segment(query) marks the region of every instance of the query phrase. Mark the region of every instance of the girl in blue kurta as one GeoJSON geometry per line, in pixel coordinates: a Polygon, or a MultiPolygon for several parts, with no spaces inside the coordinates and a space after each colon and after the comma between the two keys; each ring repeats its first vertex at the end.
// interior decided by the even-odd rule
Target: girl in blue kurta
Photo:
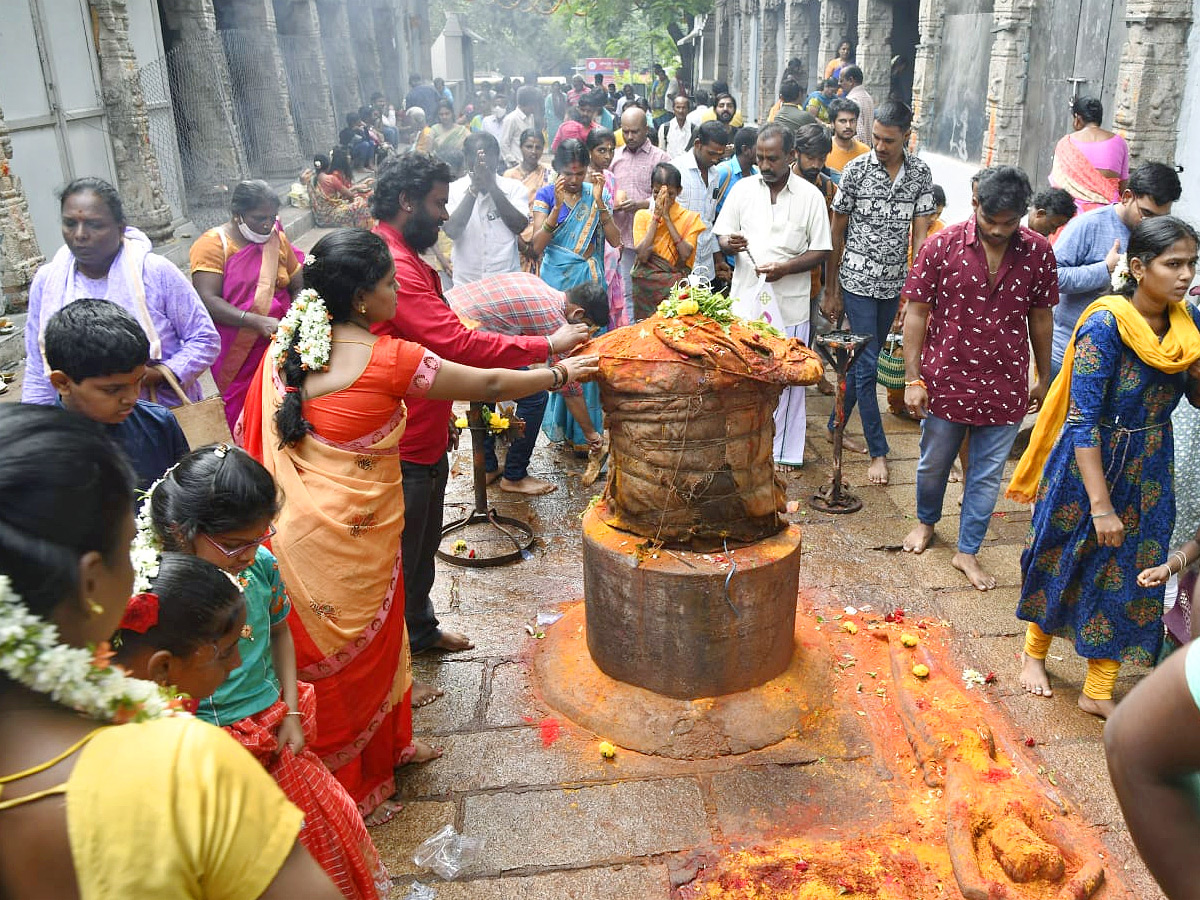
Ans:
{"type": "Polygon", "coordinates": [[[1164,217],[1144,221],[1132,234],[1128,252],[1130,275],[1122,295],[1100,298],[1082,316],[1066,359],[1008,494],[1027,500],[1032,479],[1040,473],[1029,536],[1022,557],[1023,582],[1017,616],[1029,623],[1021,681],[1028,693],[1047,697],[1051,693],[1044,663],[1052,635],[1068,638],[1090,663],[1079,706],[1102,717],[1113,709],[1112,692],[1120,662],[1152,666],[1161,647],[1163,588],[1137,583],[1138,572],[1165,559],[1174,522],[1172,412],[1186,390],[1194,405],[1200,398],[1195,377],[1200,369],[1200,315],[1183,300],[1195,270],[1198,237],[1180,220],[1164,217]],[[1059,435],[1053,420],[1056,407],[1065,420],[1059,435]]]}

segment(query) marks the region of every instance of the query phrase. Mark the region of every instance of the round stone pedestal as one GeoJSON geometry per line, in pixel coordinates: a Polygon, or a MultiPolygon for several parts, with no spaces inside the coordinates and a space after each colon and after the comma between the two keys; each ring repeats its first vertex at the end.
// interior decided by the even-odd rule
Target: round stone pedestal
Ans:
{"type": "Polygon", "coordinates": [[[640,563],[634,550],[645,539],[607,526],[593,508],[582,519],[587,648],[599,669],[613,678],[671,698],[688,699],[726,695],[759,686],[784,672],[792,661],[801,542],[800,527],[793,525],[773,536],[747,546],[706,554],[659,549],[656,558],[643,553],[640,563]]]}
{"type": "Polygon", "coordinates": [[[791,661],[783,672],[760,686],[722,696],[687,700],[668,697],[612,678],[598,669],[589,651],[583,603],[568,609],[562,619],[547,630],[545,639],[537,642],[533,663],[535,685],[542,700],[557,714],[603,738],[632,751],[675,759],[708,759],[764,749],[792,737],[802,736],[812,747],[813,757],[870,752],[857,744],[853,752],[841,744],[858,726],[854,716],[843,717],[830,705],[832,660],[821,634],[810,627],[797,628],[791,661]]]}

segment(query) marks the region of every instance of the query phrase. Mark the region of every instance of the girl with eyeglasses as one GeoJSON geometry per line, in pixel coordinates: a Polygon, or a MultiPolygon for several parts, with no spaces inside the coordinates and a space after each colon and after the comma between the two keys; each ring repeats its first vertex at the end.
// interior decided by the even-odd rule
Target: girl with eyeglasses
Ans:
{"type": "MultiPolygon", "coordinates": [[[[312,685],[298,680],[295,647],[287,621],[291,606],[275,557],[263,544],[276,533],[272,523],[281,505],[276,482],[265,468],[246,453],[223,443],[194,450],[150,489],[147,506],[154,533],[164,550],[194,555],[222,569],[240,585],[245,598],[245,619],[236,648],[242,662],[209,697],[198,700],[196,716],[224,728],[261,762],[290,799],[306,813],[299,839],[348,898],[372,898],[385,894],[389,881],[352,798],[316,754],[305,747],[315,732],[315,703],[312,685]]],[[[146,544],[141,533],[135,541],[135,555],[140,560],[139,543],[146,544]]],[[[144,512],[138,526],[147,528],[144,512]]]]}

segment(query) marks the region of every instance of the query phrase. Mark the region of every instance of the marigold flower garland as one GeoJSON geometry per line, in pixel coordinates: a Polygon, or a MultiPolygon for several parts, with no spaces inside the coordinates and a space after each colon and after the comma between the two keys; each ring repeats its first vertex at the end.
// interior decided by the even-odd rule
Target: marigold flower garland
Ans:
{"type": "Polygon", "coordinates": [[[117,667],[109,666],[111,654],[106,644],[94,650],[59,644],[57,627],[33,615],[11,588],[8,577],[0,574],[0,673],[36,692],[47,695],[54,701],[94,719],[119,724],[182,715],[181,704],[156,683],[130,677],[117,667]]]}
{"type": "Polygon", "coordinates": [[[332,340],[331,319],[324,301],[316,291],[310,288],[300,291],[278,326],[271,345],[271,352],[277,369],[282,369],[288,349],[296,335],[295,350],[299,357],[303,369],[307,371],[323,371],[328,368],[332,340]]]}

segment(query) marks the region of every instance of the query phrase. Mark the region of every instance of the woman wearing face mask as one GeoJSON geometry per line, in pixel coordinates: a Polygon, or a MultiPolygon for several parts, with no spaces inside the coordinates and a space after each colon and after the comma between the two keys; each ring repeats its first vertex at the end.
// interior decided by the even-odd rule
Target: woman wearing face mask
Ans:
{"type": "MultiPolygon", "coordinates": [[[[215,360],[220,344],[216,329],[192,285],[172,262],[152,252],[148,236],[127,224],[120,196],[111,184],[95,177],[73,179],[59,194],[64,245],[36,274],[31,285],[25,335],[27,360],[22,399],[26,403],[54,405],[58,394],[50,383],[43,348],[44,329],[53,314],[78,299],[101,299],[120,305],[138,321],[150,341],[150,361],[168,366],[193,401],[203,396],[196,380],[215,360]]],[[[159,372],[149,368],[143,386],[147,390],[163,380],[159,372]]],[[[168,391],[162,394],[162,402],[174,406],[181,402],[168,391]]]]}
{"type": "Polygon", "coordinates": [[[303,286],[301,264],[304,254],[292,247],[277,220],[280,199],[265,181],[243,181],[234,188],[231,199],[231,221],[205,232],[191,247],[190,262],[193,282],[220,334],[220,352],[211,370],[225,402],[226,415],[232,430],[241,414],[249,384],[280,321],[303,286]]]}

